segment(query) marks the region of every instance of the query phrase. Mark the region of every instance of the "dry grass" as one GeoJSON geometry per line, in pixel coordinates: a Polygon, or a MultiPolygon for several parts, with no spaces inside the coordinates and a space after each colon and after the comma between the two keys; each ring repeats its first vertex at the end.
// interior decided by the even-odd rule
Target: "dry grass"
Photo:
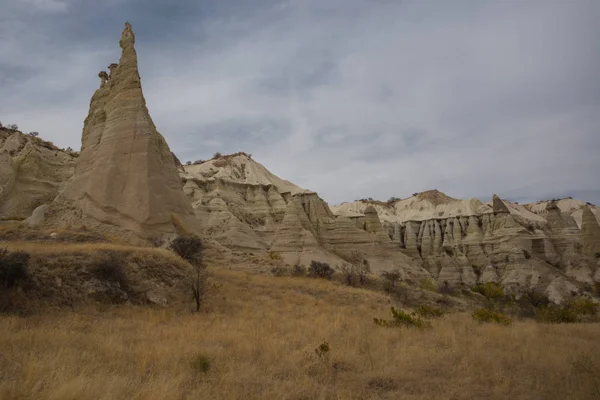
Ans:
{"type": "Polygon", "coordinates": [[[593,375],[577,374],[572,363],[583,353],[600,362],[600,324],[543,325],[532,322],[517,322],[510,327],[475,323],[468,314],[453,314],[434,321],[431,329],[384,328],[374,325],[372,317],[389,318],[389,301],[383,294],[315,279],[261,276],[213,268],[210,279],[217,286],[201,314],[190,314],[188,308],[153,309],[133,307],[111,307],[102,311],[91,309],[75,313],[64,311],[24,318],[11,316],[0,317],[0,399],[370,399],[594,399],[593,375]],[[331,348],[325,357],[317,357],[314,349],[326,341],[331,348]]]}

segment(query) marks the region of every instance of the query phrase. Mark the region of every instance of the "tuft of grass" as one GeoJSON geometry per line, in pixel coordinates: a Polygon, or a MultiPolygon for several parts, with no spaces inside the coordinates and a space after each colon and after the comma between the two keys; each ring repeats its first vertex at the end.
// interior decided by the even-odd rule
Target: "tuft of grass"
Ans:
{"type": "Polygon", "coordinates": [[[416,308],[414,312],[415,314],[420,316],[424,318],[438,318],[443,316],[447,313],[443,310],[432,306],[425,305],[421,305],[416,308]]]}
{"type": "Polygon", "coordinates": [[[402,310],[397,309],[392,306],[391,311],[393,319],[389,320],[374,318],[374,324],[385,327],[397,327],[401,326],[421,328],[425,328],[431,325],[425,320],[421,318],[414,313],[410,314],[402,310]]]}
{"type": "Polygon", "coordinates": [[[273,260],[278,261],[282,260],[282,257],[280,253],[279,252],[271,251],[268,254],[270,259],[273,260]]]}
{"type": "Polygon", "coordinates": [[[423,290],[429,291],[432,292],[438,292],[439,287],[437,283],[434,279],[430,278],[423,278],[420,282],[419,287],[423,290]]]}
{"type": "Polygon", "coordinates": [[[472,314],[473,319],[479,322],[492,322],[503,325],[507,326],[512,324],[512,319],[507,315],[498,311],[488,308],[480,308],[475,310],[472,314]]]}
{"type": "Polygon", "coordinates": [[[504,290],[501,286],[494,283],[486,283],[484,284],[480,284],[476,285],[471,288],[472,291],[481,294],[488,299],[493,300],[502,300],[505,296],[504,290]]]}
{"type": "Polygon", "coordinates": [[[201,373],[204,374],[208,373],[211,368],[211,362],[210,358],[202,354],[196,354],[190,362],[190,366],[193,371],[197,373],[201,373]]]}

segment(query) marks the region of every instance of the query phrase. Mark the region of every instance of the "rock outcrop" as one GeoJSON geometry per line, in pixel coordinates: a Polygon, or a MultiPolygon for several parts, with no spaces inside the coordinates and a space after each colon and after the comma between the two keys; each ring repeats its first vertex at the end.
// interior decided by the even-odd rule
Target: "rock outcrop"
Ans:
{"type": "Polygon", "coordinates": [[[25,219],[40,205],[50,203],[63,188],[65,184],[71,177],[74,171],[77,153],[63,150],[58,148],[51,143],[15,130],[11,130],[0,128],[0,219],[25,219]]]}
{"type": "Polygon", "coordinates": [[[60,214],[60,219],[92,221],[99,224],[99,230],[102,226],[122,229],[143,236],[158,233],[168,233],[174,231],[174,224],[184,223],[189,230],[194,225],[192,208],[183,191],[173,156],[164,138],[158,132],[149,114],[142,91],[136,52],[134,48],[135,38],[131,25],[127,23],[120,40],[122,54],[118,66],[111,65],[111,74],[101,74],[101,86],[94,94],[91,100],[89,113],[84,124],[81,151],[73,177],[56,202],[64,204],[53,206],[53,214],[60,214]]]}
{"type": "Polygon", "coordinates": [[[582,206],[582,213],[581,232],[583,240],[583,250],[586,255],[597,258],[600,258],[600,225],[595,217],[589,205],[582,206]]]}
{"type": "Polygon", "coordinates": [[[483,203],[476,199],[468,200],[455,199],[435,190],[416,194],[410,198],[391,201],[386,203],[370,200],[343,204],[332,208],[339,217],[348,217],[357,220],[372,219],[374,209],[383,223],[382,229],[399,250],[419,261],[431,276],[450,285],[472,285],[478,282],[494,282],[502,284],[508,291],[518,292],[531,288],[548,289],[551,282],[555,282],[551,289],[554,297],[559,298],[555,291],[568,287],[570,291],[579,284],[591,284],[598,273],[598,266],[588,261],[600,244],[597,221],[591,208],[582,210],[583,222],[581,231],[573,215],[577,211],[569,209],[564,212],[556,202],[543,202],[545,209],[507,202],[494,194],[490,203],[483,203]],[[563,281],[569,284],[555,284],[563,281]]]}
{"type": "Polygon", "coordinates": [[[354,251],[362,253],[375,272],[386,269],[399,269],[407,277],[426,276],[427,272],[407,256],[397,250],[385,232],[375,209],[370,209],[366,216],[359,218],[336,217],[325,202],[315,193],[301,188],[276,176],[244,152],[230,155],[220,156],[208,161],[184,166],[185,172],[181,173],[181,178],[185,182],[184,191],[191,201],[203,230],[211,237],[230,248],[241,251],[267,251],[279,253],[289,263],[309,264],[311,260],[320,260],[336,264],[345,262],[342,258],[354,251]]]}

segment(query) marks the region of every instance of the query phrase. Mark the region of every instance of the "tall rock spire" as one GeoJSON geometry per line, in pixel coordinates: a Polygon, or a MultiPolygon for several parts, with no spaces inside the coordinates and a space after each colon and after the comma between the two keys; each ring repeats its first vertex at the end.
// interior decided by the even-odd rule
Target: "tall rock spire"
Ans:
{"type": "Polygon", "coordinates": [[[111,75],[102,74],[102,84],[92,97],[89,114],[84,123],[81,152],[73,179],[62,194],[62,199],[74,202],[81,210],[83,215],[105,224],[114,225],[137,233],[173,231],[173,218],[193,224],[193,210],[182,190],[182,185],[168,145],[156,128],[149,114],[142,91],[136,52],[134,48],[135,38],[131,25],[127,22],[119,43],[123,51],[117,67],[111,64],[111,75]]]}

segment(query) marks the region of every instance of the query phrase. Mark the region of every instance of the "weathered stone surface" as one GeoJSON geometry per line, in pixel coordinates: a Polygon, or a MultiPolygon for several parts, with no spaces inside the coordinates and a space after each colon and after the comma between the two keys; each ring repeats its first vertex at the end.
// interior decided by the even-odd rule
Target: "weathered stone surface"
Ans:
{"type": "Polygon", "coordinates": [[[495,194],[494,194],[492,198],[493,209],[494,213],[508,213],[510,212],[508,208],[500,198],[495,194]]]}
{"type": "Polygon", "coordinates": [[[494,195],[491,202],[469,207],[463,201],[436,193],[431,200],[420,194],[391,204],[373,201],[359,201],[332,208],[340,215],[351,213],[356,218],[369,207],[375,209],[384,221],[385,233],[401,251],[421,261],[424,268],[440,282],[447,281],[451,285],[470,285],[474,282],[497,282],[503,284],[509,292],[518,292],[534,287],[545,290],[555,275],[560,274],[570,283],[591,283],[596,275],[596,267],[590,257],[595,241],[590,238],[595,237],[595,206],[582,214],[588,238],[587,258],[581,253],[583,232],[578,229],[573,206],[580,203],[572,200],[564,201],[562,209],[553,202],[544,202],[544,211],[539,210],[539,204],[534,207],[507,202],[494,195]],[[432,219],[432,210],[436,210],[439,214],[432,219]],[[475,270],[480,271],[479,276],[473,274],[475,270]]]}
{"type": "Polygon", "coordinates": [[[598,254],[600,254],[600,226],[588,204],[582,207],[582,217],[581,230],[583,250],[585,254],[594,257],[598,254]]]}
{"type": "Polygon", "coordinates": [[[113,226],[142,235],[153,233],[166,233],[174,231],[174,219],[184,224],[190,230],[194,224],[192,207],[182,191],[182,187],[172,155],[165,140],[158,132],[148,112],[142,91],[135,48],[135,37],[130,24],[126,24],[120,42],[122,53],[118,66],[112,71],[111,76],[102,78],[101,86],[92,97],[89,114],[84,124],[81,152],[73,178],[61,195],[60,201],[70,202],[81,211],[80,215],[72,215],[71,219],[92,219],[103,225],[113,226]]]}
{"type": "Polygon", "coordinates": [[[44,222],[46,210],[48,209],[48,205],[42,205],[38,207],[33,211],[31,216],[26,220],[29,226],[33,227],[38,226],[39,226],[44,222]]]}
{"type": "Polygon", "coordinates": [[[63,188],[67,180],[71,178],[75,166],[76,154],[65,151],[57,148],[49,142],[45,142],[39,138],[30,136],[17,131],[10,132],[0,129],[0,136],[7,135],[0,148],[0,217],[22,219],[30,216],[34,209],[42,204],[51,202],[63,188]]]}

